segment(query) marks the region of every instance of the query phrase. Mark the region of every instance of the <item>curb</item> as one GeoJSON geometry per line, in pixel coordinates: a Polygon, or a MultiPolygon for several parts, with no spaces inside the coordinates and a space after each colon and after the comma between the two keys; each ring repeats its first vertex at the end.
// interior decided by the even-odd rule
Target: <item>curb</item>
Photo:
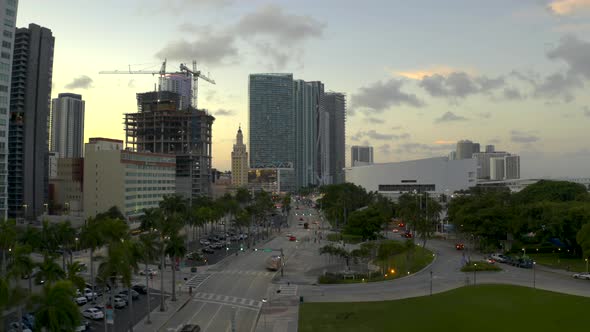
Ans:
{"type": "MultiPolygon", "coordinates": [[[[159,331],[162,329],[163,325],[164,326],[173,318],[175,314],[185,306],[192,298],[192,296],[188,296],[186,300],[182,304],[156,329],[154,330],[159,331]]],[[[155,310],[159,309],[160,306],[158,306],[158,307],[153,310],[155,310]]]]}

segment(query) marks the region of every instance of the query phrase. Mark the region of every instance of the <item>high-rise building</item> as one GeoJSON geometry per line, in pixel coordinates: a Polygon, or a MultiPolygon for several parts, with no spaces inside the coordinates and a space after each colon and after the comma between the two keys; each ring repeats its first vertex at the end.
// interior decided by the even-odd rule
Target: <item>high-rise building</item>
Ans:
{"type": "Polygon", "coordinates": [[[231,154],[232,164],[232,176],[231,181],[233,186],[237,187],[248,186],[248,173],[249,169],[248,164],[248,154],[246,148],[246,146],[243,142],[243,136],[241,126],[238,130],[236,137],[236,144],[233,145],[233,150],[231,154]]]}
{"type": "Polygon", "coordinates": [[[337,92],[327,92],[324,96],[324,109],[329,115],[329,140],[328,144],[329,148],[329,173],[331,177],[331,183],[343,183],[345,180],[345,134],[346,112],[346,99],[344,94],[337,92]]]}
{"type": "Polygon", "coordinates": [[[353,167],[357,166],[361,166],[373,164],[373,146],[351,146],[351,166],[353,167]]]}
{"type": "Polygon", "coordinates": [[[505,169],[504,177],[506,180],[515,179],[520,179],[520,156],[516,155],[510,155],[504,157],[504,171],[505,169]]]}
{"type": "Polygon", "coordinates": [[[479,153],[480,151],[480,145],[479,143],[475,143],[469,140],[461,140],[457,142],[456,149],[456,160],[469,159],[471,159],[473,154],[475,153],[479,153]]]}
{"type": "Polygon", "coordinates": [[[15,28],[18,5],[18,0],[0,0],[0,21],[3,22],[2,31],[2,48],[0,54],[0,218],[5,220],[8,216],[8,172],[9,138],[9,128],[10,116],[9,112],[10,104],[11,78],[13,58],[13,51],[15,28]]]}
{"type": "Polygon", "coordinates": [[[66,93],[60,93],[52,102],[51,119],[50,150],[58,153],[59,158],[83,158],[84,130],[85,102],[80,94],[66,93]]]}
{"type": "Polygon", "coordinates": [[[505,176],[505,157],[493,157],[489,159],[490,167],[490,174],[489,179],[492,180],[504,180],[505,176]]]}
{"type": "Polygon", "coordinates": [[[486,153],[491,153],[495,152],[495,146],[493,145],[486,145],[485,150],[486,153]]]}
{"type": "Polygon", "coordinates": [[[448,156],[449,160],[456,160],[456,151],[451,151],[448,156]]]}
{"type": "Polygon", "coordinates": [[[477,179],[491,179],[491,158],[502,158],[510,154],[506,152],[497,151],[499,152],[493,152],[489,153],[483,152],[473,154],[473,159],[476,159],[477,169],[477,179]]]}
{"type": "Polygon", "coordinates": [[[174,74],[168,74],[164,76],[159,78],[159,82],[161,91],[167,91],[176,93],[180,96],[179,109],[184,110],[191,106],[192,94],[192,82],[191,77],[183,73],[178,73],[174,74]]]}
{"type": "Polygon", "coordinates": [[[215,119],[204,110],[197,110],[191,107],[180,110],[181,96],[174,92],[160,91],[160,92],[137,93],[138,107],[138,113],[125,113],[126,148],[132,151],[165,154],[171,154],[176,156],[176,192],[187,198],[194,198],[211,195],[211,187],[212,125],[215,119]]]}
{"type": "Polygon", "coordinates": [[[113,206],[117,206],[127,219],[133,219],[142,215],[144,209],[157,207],[165,195],[171,195],[175,193],[175,184],[176,164],[174,155],[142,152],[135,152],[123,150],[123,141],[119,140],[103,138],[91,138],[85,149],[83,185],[84,191],[83,197],[85,218],[92,217],[107,210],[113,206]]]}
{"type": "Polygon", "coordinates": [[[57,152],[49,151],[48,154],[48,174],[49,180],[50,180],[57,177],[58,171],[58,163],[59,155],[57,152]]]}
{"type": "Polygon", "coordinates": [[[317,184],[322,165],[318,159],[321,149],[319,140],[321,133],[319,126],[321,121],[320,116],[324,111],[323,107],[324,85],[320,82],[306,82],[302,80],[295,80],[293,84],[293,94],[295,118],[295,130],[296,162],[295,167],[297,187],[304,187],[317,184]]]}
{"type": "Polygon", "coordinates": [[[8,195],[9,217],[13,218],[24,215],[28,219],[32,219],[44,213],[48,198],[48,129],[54,47],[54,38],[50,30],[31,23],[28,28],[18,28],[15,33],[11,88],[8,172],[8,195]]]}
{"type": "MultiPolygon", "coordinates": [[[[293,74],[250,74],[249,79],[249,153],[251,169],[282,169],[281,174],[294,171],[296,160],[296,119],[294,110],[293,85],[293,74]]],[[[296,185],[294,175],[286,177],[281,187],[285,191],[294,190],[296,185]]]]}
{"type": "Polygon", "coordinates": [[[83,190],[84,158],[59,158],[57,161],[57,173],[55,177],[49,179],[49,203],[52,210],[64,211],[70,215],[81,215],[83,207],[83,190]]]}

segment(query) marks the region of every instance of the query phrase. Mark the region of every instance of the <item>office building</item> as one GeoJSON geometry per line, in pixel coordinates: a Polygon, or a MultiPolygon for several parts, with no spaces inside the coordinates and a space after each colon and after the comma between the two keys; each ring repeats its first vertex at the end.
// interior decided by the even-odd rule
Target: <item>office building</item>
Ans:
{"type": "Polygon", "coordinates": [[[231,184],[236,187],[242,187],[248,185],[248,173],[249,169],[248,164],[248,154],[246,148],[246,146],[243,142],[243,136],[241,126],[238,130],[236,137],[236,144],[233,145],[233,150],[231,154],[232,165],[231,174],[231,184]]]}
{"type": "Polygon", "coordinates": [[[361,166],[373,164],[373,146],[351,146],[351,166],[353,167],[357,166],[361,166]]]}
{"type": "Polygon", "coordinates": [[[176,156],[176,187],[177,193],[187,198],[196,198],[202,195],[211,196],[211,187],[212,125],[215,118],[203,110],[197,110],[191,107],[180,110],[181,96],[175,92],[162,91],[160,92],[137,93],[138,107],[138,112],[125,114],[125,135],[126,148],[132,151],[162,154],[170,154],[176,156]]]}
{"type": "Polygon", "coordinates": [[[485,150],[486,153],[491,153],[495,152],[495,146],[493,145],[486,145],[485,150]]]}
{"type": "Polygon", "coordinates": [[[24,217],[28,219],[34,219],[45,212],[48,196],[48,123],[51,89],[54,46],[54,39],[51,30],[39,26],[31,23],[28,28],[18,28],[15,33],[11,88],[8,172],[8,192],[9,218],[24,217]]]}
{"type": "Polygon", "coordinates": [[[164,196],[175,194],[176,161],[174,155],[144,152],[136,152],[123,150],[123,141],[119,140],[103,138],[91,138],[85,147],[83,190],[84,214],[86,218],[92,217],[107,210],[113,206],[117,206],[128,220],[140,217],[145,209],[157,207],[164,196]]]}
{"type": "Polygon", "coordinates": [[[498,152],[489,152],[491,153],[482,152],[473,154],[473,159],[475,159],[477,164],[477,179],[490,179],[491,175],[491,158],[502,158],[510,154],[506,152],[496,151],[498,152]]]}
{"type": "Polygon", "coordinates": [[[458,159],[456,157],[456,151],[451,151],[448,156],[449,160],[454,160],[458,159]]]}
{"type": "Polygon", "coordinates": [[[163,76],[159,78],[160,90],[165,91],[173,92],[179,95],[180,97],[178,108],[184,110],[191,106],[192,94],[192,82],[191,77],[185,74],[181,73],[177,73],[175,74],[168,74],[163,76]]]}
{"type": "Polygon", "coordinates": [[[323,107],[324,85],[320,82],[306,82],[302,80],[295,80],[293,84],[293,92],[295,119],[295,130],[296,162],[295,167],[297,187],[305,187],[316,184],[320,176],[322,167],[326,163],[321,163],[319,159],[322,153],[327,154],[327,147],[324,151],[319,144],[320,136],[323,131],[318,131],[321,121],[320,117],[325,111],[323,107]]]}
{"type": "Polygon", "coordinates": [[[57,98],[52,100],[50,131],[50,150],[58,153],[59,158],[83,158],[85,103],[80,94],[66,93],[60,93],[57,98]]]}
{"type": "Polygon", "coordinates": [[[378,192],[392,198],[396,198],[403,193],[420,192],[427,192],[435,194],[450,194],[456,191],[465,190],[476,185],[476,163],[475,159],[450,160],[446,157],[431,158],[393,163],[372,164],[364,166],[346,168],[346,181],[363,187],[368,191],[378,192]]]}
{"type": "Polygon", "coordinates": [[[59,155],[57,152],[49,151],[48,154],[48,176],[49,180],[50,180],[57,177],[58,171],[58,163],[59,155]]]}
{"type": "Polygon", "coordinates": [[[9,148],[10,98],[13,55],[14,36],[18,5],[18,1],[0,0],[0,19],[4,24],[2,27],[2,48],[0,54],[0,218],[4,219],[8,218],[8,169],[9,148]]]}
{"type": "Polygon", "coordinates": [[[64,214],[77,216],[82,215],[83,209],[83,186],[84,162],[84,158],[59,158],[57,161],[57,175],[49,180],[49,203],[52,211],[58,214],[64,214]]]}
{"type": "MultiPolygon", "coordinates": [[[[293,84],[293,74],[250,74],[249,79],[249,147],[250,169],[263,168],[282,169],[286,172],[294,172],[296,160],[296,139],[295,135],[296,119],[294,111],[293,84]]],[[[296,189],[295,174],[281,186],[284,190],[289,191],[296,189]]]]}
{"type": "Polygon", "coordinates": [[[475,143],[469,140],[461,140],[457,142],[456,147],[456,154],[455,156],[457,160],[467,159],[471,159],[473,154],[475,153],[479,153],[480,151],[480,145],[479,143],[475,143]]]}
{"type": "Polygon", "coordinates": [[[510,155],[504,157],[504,180],[520,179],[520,156],[516,155],[510,155]]]}
{"type": "Polygon", "coordinates": [[[331,179],[331,184],[344,183],[345,179],[345,175],[344,171],[345,165],[345,135],[346,113],[346,99],[344,93],[334,92],[327,92],[324,96],[324,108],[327,114],[329,114],[329,140],[328,144],[329,148],[329,171],[331,179]]]}
{"type": "Polygon", "coordinates": [[[490,174],[489,179],[493,181],[496,180],[504,180],[505,176],[505,157],[493,157],[489,159],[490,169],[490,174]]]}

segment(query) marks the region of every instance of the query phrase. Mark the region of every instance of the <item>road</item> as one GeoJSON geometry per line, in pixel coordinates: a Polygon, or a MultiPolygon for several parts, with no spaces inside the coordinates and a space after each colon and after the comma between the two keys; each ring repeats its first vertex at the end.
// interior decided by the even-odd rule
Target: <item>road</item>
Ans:
{"type": "Polygon", "coordinates": [[[271,304],[280,297],[292,295],[293,289],[286,287],[280,288],[283,293],[276,293],[279,287],[271,286],[274,275],[280,276],[280,271],[270,271],[266,269],[265,260],[272,255],[279,255],[282,247],[287,265],[289,258],[297,248],[299,243],[290,240],[284,235],[288,233],[305,234],[302,228],[295,219],[295,215],[292,211],[287,221],[293,228],[283,229],[280,235],[265,243],[261,242],[256,245],[257,251],[252,248],[243,252],[239,252],[238,256],[230,255],[223,261],[201,273],[195,275],[184,285],[193,287],[193,298],[169,320],[161,331],[178,331],[184,325],[190,323],[201,325],[202,331],[232,331],[232,323],[235,327],[235,331],[249,332],[255,330],[260,310],[266,301],[271,304]],[[276,249],[271,252],[262,250],[276,249]]]}

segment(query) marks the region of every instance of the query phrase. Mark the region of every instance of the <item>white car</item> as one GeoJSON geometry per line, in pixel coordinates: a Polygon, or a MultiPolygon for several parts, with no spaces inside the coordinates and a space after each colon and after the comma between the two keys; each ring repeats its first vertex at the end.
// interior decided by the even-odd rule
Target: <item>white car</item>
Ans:
{"type": "Polygon", "coordinates": [[[85,288],[84,291],[84,296],[88,299],[86,300],[90,300],[94,297],[96,297],[99,295],[95,292],[92,292],[92,290],[88,288],[85,288]]]}
{"type": "Polygon", "coordinates": [[[501,263],[505,262],[507,259],[508,258],[504,255],[499,253],[495,253],[490,256],[493,260],[494,260],[501,263]]]}
{"type": "Polygon", "coordinates": [[[576,273],[571,276],[575,278],[577,279],[581,279],[590,280],[590,273],[586,272],[582,272],[584,273],[576,273]]]}
{"type": "Polygon", "coordinates": [[[86,297],[84,296],[79,296],[74,299],[77,304],[79,305],[83,305],[87,303],[88,301],[86,297]]]}
{"type": "Polygon", "coordinates": [[[200,244],[206,246],[210,244],[210,242],[204,239],[202,239],[198,242],[200,242],[200,244]]]}
{"type": "Polygon", "coordinates": [[[146,274],[150,276],[154,276],[157,275],[157,271],[153,269],[149,268],[145,270],[141,270],[140,273],[139,271],[140,275],[146,275],[146,274]]]}
{"type": "Polygon", "coordinates": [[[104,318],[104,312],[96,308],[90,308],[83,311],[82,314],[85,318],[89,318],[95,320],[99,320],[104,318]]]}

